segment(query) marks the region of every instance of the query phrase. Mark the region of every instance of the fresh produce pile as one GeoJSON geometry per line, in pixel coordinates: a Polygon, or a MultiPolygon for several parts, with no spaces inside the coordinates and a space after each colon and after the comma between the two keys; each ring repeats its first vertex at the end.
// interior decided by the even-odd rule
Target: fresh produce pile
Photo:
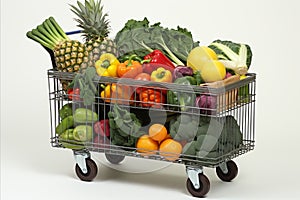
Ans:
{"type": "MultiPolygon", "coordinates": [[[[141,130],[141,121],[135,114],[123,109],[122,104],[138,106],[144,108],[159,108],[165,105],[173,105],[180,111],[188,112],[192,107],[209,108],[215,108],[217,99],[206,94],[201,95],[190,92],[184,92],[152,87],[135,87],[119,83],[95,83],[94,78],[99,77],[109,77],[141,81],[145,83],[168,83],[176,85],[195,86],[224,81],[234,76],[240,79],[245,79],[252,60],[252,52],[249,45],[220,39],[213,41],[209,46],[204,46],[194,39],[192,33],[187,29],[179,26],[175,29],[163,27],[160,22],[151,24],[146,17],[142,20],[129,19],[118,33],[113,40],[109,36],[111,27],[108,18],[108,14],[104,12],[100,0],[85,0],[82,4],[79,0],[76,5],[71,5],[71,11],[77,16],[76,21],[83,37],[83,42],[70,39],[55,19],[51,16],[35,28],[27,32],[28,37],[42,45],[52,56],[54,60],[54,69],[60,72],[75,73],[75,78],[71,81],[61,80],[62,87],[69,101],[82,102],[84,108],[72,109],[71,103],[65,104],[60,111],[61,121],[55,130],[62,145],[68,148],[76,149],[84,148],[83,144],[90,142],[97,147],[109,144],[139,148],[138,152],[145,154],[151,154],[150,150],[158,151],[168,160],[176,160],[182,152],[186,151],[190,155],[202,155],[201,147],[204,140],[216,140],[217,148],[211,152],[219,152],[221,148],[225,149],[229,146],[236,148],[242,143],[239,128],[234,118],[230,116],[226,117],[225,125],[221,132],[221,138],[227,138],[226,142],[221,144],[217,137],[210,136],[205,128],[213,118],[209,117],[196,121],[189,119],[190,115],[184,116],[179,115],[180,119],[173,119],[168,126],[160,124],[166,131],[157,131],[164,136],[156,138],[153,129],[141,130]],[[99,120],[99,114],[85,108],[95,103],[95,97],[99,98],[105,103],[115,105],[108,115],[108,119],[99,120]],[[198,131],[179,131],[177,125],[184,118],[189,125],[186,130],[196,127],[198,131]],[[168,151],[174,153],[169,156],[168,151]],[[226,124],[231,124],[228,128],[226,124]]],[[[248,89],[247,86],[238,90],[239,95],[248,95],[248,89]]]]}
{"type": "Polygon", "coordinates": [[[62,146],[67,148],[80,150],[84,148],[85,143],[92,142],[94,133],[93,130],[93,125],[98,119],[98,114],[89,109],[83,108],[73,108],[72,103],[66,103],[59,111],[61,121],[57,126],[55,131],[62,146]]]}

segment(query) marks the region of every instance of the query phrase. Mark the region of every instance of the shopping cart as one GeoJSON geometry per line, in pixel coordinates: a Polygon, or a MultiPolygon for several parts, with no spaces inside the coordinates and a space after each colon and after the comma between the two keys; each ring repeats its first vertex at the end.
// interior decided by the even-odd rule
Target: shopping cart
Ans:
{"type": "Polygon", "coordinates": [[[204,197],[210,189],[210,182],[203,172],[204,167],[216,168],[216,172],[219,178],[224,181],[231,181],[237,176],[238,168],[233,159],[254,149],[255,141],[255,86],[256,74],[248,73],[246,78],[241,80],[234,77],[224,81],[199,86],[189,85],[181,85],[173,83],[161,83],[123,78],[103,77],[97,76],[92,80],[97,91],[91,104],[85,105],[83,99],[73,92],[72,96],[62,88],[61,81],[71,82],[74,78],[75,74],[57,71],[52,69],[47,72],[49,84],[49,93],[51,125],[51,143],[53,147],[73,149],[76,163],[75,172],[82,181],[92,181],[97,175],[97,166],[91,157],[91,152],[104,153],[107,160],[113,164],[120,164],[127,157],[132,157],[184,164],[188,178],[186,184],[187,189],[194,197],[204,197]],[[147,128],[154,123],[159,123],[167,127],[168,131],[173,133],[172,137],[177,138],[176,130],[183,137],[188,134],[190,136],[181,142],[183,149],[179,155],[170,152],[162,154],[159,150],[148,150],[136,148],[136,144],[141,132],[147,132],[147,128]],[[142,89],[148,91],[154,91],[160,95],[165,95],[166,102],[143,102],[137,91],[142,89]],[[184,96],[192,99],[195,103],[183,106],[179,104],[166,103],[171,96],[167,93],[176,94],[178,99],[184,96]],[[128,123],[138,120],[140,125],[134,132],[132,127],[128,133],[126,127],[122,128],[126,120],[118,118],[114,112],[124,112],[119,116],[127,117],[128,123]],[[80,110],[81,114],[75,122],[65,121],[63,127],[57,128],[67,116],[75,116],[74,112],[80,110]],[[96,123],[105,121],[109,123],[102,123],[103,132],[99,134],[95,129],[96,123]],[[76,126],[83,128],[75,134],[61,133],[65,129],[74,131],[76,126]],[[189,120],[197,122],[187,130],[183,128],[189,120]],[[120,134],[111,128],[112,124],[123,130],[120,134]],[[73,109],[70,115],[64,108],[68,106],[73,109]],[[109,96],[105,88],[110,85],[109,96]],[[109,135],[108,130],[115,133],[109,135]],[[123,140],[115,139],[121,136],[123,140]]]}

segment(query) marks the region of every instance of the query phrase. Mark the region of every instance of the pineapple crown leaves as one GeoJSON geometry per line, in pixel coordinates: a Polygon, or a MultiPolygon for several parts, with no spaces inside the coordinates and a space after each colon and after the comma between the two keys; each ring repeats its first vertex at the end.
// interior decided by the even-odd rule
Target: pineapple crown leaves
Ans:
{"type": "Polygon", "coordinates": [[[80,18],[74,20],[80,24],[76,25],[82,29],[82,31],[83,35],[86,41],[100,39],[101,41],[106,37],[107,37],[110,32],[109,20],[107,19],[108,15],[107,13],[103,13],[103,6],[101,6],[101,0],[95,2],[94,0],[85,0],[84,6],[81,2],[77,1],[78,8],[77,6],[71,5],[71,11],[80,18]]]}

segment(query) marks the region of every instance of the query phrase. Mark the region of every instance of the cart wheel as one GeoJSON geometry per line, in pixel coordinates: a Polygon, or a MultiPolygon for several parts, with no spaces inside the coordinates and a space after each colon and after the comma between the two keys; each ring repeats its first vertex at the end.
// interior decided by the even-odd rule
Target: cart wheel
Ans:
{"type": "Polygon", "coordinates": [[[105,152],[105,156],[108,161],[113,164],[118,164],[124,160],[125,156],[121,155],[117,155],[106,153],[105,152]]]}
{"type": "Polygon", "coordinates": [[[225,175],[225,172],[224,174],[220,167],[217,167],[216,170],[217,175],[222,181],[229,182],[235,178],[237,176],[238,172],[238,168],[235,162],[231,160],[226,163],[228,171],[225,175]]]}
{"type": "Polygon", "coordinates": [[[77,176],[83,181],[91,181],[96,177],[98,170],[96,163],[91,159],[90,158],[86,158],[86,161],[87,173],[83,173],[81,169],[78,164],[76,164],[75,169],[77,176]]]}
{"type": "Polygon", "coordinates": [[[195,189],[193,184],[189,178],[187,180],[186,185],[187,189],[190,193],[192,196],[197,197],[203,197],[209,192],[210,188],[210,182],[208,178],[203,174],[199,174],[198,176],[199,176],[200,187],[199,189],[195,189]]]}

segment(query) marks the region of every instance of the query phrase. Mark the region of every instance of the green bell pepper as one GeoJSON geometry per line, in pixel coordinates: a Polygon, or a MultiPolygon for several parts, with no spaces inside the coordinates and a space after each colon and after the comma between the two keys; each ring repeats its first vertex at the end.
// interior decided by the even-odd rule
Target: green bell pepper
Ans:
{"type": "Polygon", "coordinates": [[[62,134],[60,134],[58,138],[63,147],[71,149],[83,149],[85,144],[83,143],[92,141],[93,135],[93,130],[92,126],[86,125],[79,125],[74,128],[65,130],[62,134]]]}
{"type": "Polygon", "coordinates": [[[55,130],[58,135],[62,134],[62,133],[68,129],[73,127],[74,125],[74,119],[72,115],[70,116],[69,116],[63,119],[57,126],[55,130]]]}
{"type": "Polygon", "coordinates": [[[74,122],[77,123],[81,123],[83,124],[88,123],[92,123],[98,121],[98,114],[89,109],[83,108],[77,108],[74,113],[73,115],[74,119],[74,122]]]}
{"type": "Polygon", "coordinates": [[[61,119],[65,119],[67,117],[72,115],[73,114],[72,107],[72,103],[68,103],[66,104],[59,110],[59,114],[61,118],[61,119]]]}
{"type": "MultiPolygon", "coordinates": [[[[182,112],[183,111],[187,111],[189,106],[194,106],[196,96],[192,91],[184,92],[175,91],[169,90],[167,94],[167,100],[168,104],[177,105],[179,105],[182,112]]],[[[196,79],[194,77],[190,76],[186,76],[178,78],[174,81],[175,84],[186,85],[196,85],[197,83],[196,79]]]]}
{"type": "Polygon", "coordinates": [[[73,136],[75,140],[85,142],[91,141],[93,137],[93,130],[92,126],[86,125],[78,125],[80,126],[76,126],[73,131],[73,136]]]}
{"type": "Polygon", "coordinates": [[[74,129],[68,129],[65,131],[60,135],[59,136],[59,141],[63,147],[75,150],[79,150],[84,148],[84,146],[83,142],[75,140],[74,135],[74,129]]]}

